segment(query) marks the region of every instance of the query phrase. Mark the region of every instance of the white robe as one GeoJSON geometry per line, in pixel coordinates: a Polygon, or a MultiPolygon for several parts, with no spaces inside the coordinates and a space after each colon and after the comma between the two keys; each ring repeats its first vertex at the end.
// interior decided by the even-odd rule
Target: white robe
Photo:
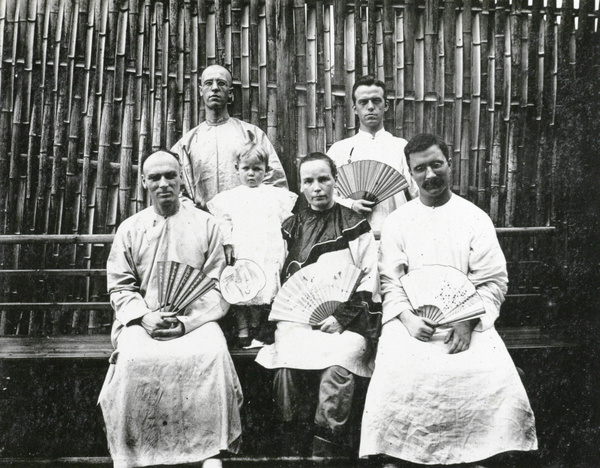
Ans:
{"type": "Polygon", "coordinates": [[[107,264],[108,289],[116,316],[112,337],[115,350],[111,357],[111,364],[99,398],[105,420],[109,449],[116,467],[126,467],[197,462],[216,455],[222,450],[237,451],[241,433],[239,409],[243,399],[240,384],[221,329],[215,321],[225,315],[228,306],[222,299],[218,289],[213,289],[188,307],[180,317],[185,326],[186,335],[167,341],[158,341],[151,338],[141,326],[132,322],[157,307],[157,277],[156,260],[174,260],[202,270],[209,277],[217,279],[224,265],[224,256],[216,220],[186,200],[175,215],[165,218],[159,215],[150,207],[124,221],[117,231],[107,264]]]}
{"type": "Polygon", "coordinates": [[[383,296],[383,326],[375,364],[375,369],[368,391],[362,425],[360,456],[383,454],[416,463],[427,464],[471,463],[510,450],[536,450],[537,444],[534,417],[526,393],[506,348],[493,325],[507,289],[506,264],[491,221],[487,215],[474,205],[454,194],[444,206],[431,208],[414,199],[389,216],[383,227],[379,265],[383,296]],[[469,350],[456,354],[448,354],[448,345],[442,343],[447,330],[438,330],[430,342],[422,342],[410,336],[406,328],[397,317],[402,311],[412,309],[399,278],[412,269],[431,264],[450,265],[468,275],[484,302],[486,312],[472,334],[469,350]]]}
{"type": "MultiPolygon", "coordinates": [[[[279,321],[275,334],[275,343],[262,348],[256,358],[256,362],[269,369],[288,368],[307,370],[321,370],[335,365],[340,366],[358,376],[369,377],[373,369],[373,357],[365,338],[358,333],[348,330],[333,334],[322,332],[307,325],[291,322],[279,321]]],[[[352,264],[362,269],[364,274],[357,288],[357,292],[364,291],[371,293],[375,301],[379,301],[379,287],[377,273],[377,248],[372,232],[368,230],[347,243],[349,247],[340,249],[333,248],[323,248],[327,251],[320,255],[316,263],[326,265],[335,265],[352,264]]],[[[331,237],[333,230],[327,228],[327,224],[317,224],[315,231],[321,233],[319,246],[334,245],[342,239],[331,237]]],[[[350,210],[350,219],[365,224],[364,220],[350,210]]],[[[348,231],[357,230],[357,226],[347,225],[348,231]]],[[[338,206],[332,209],[349,210],[338,206]]],[[[313,244],[311,250],[316,249],[313,244]]]]}
{"type": "Polygon", "coordinates": [[[297,195],[287,190],[263,184],[253,188],[242,185],[216,195],[208,204],[208,210],[218,218],[223,238],[224,245],[230,244],[234,246],[234,258],[239,259],[246,259],[254,261],[265,273],[266,284],[256,297],[249,301],[244,305],[270,304],[279,289],[281,269],[285,260],[286,249],[281,230],[282,221],[292,216],[292,210],[297,199],[297,195]]]}
{"type": "MultiPolygon", "coordinates": [[[[359,130],[357,134],[349,138],[337,142],[332,145],[327,153],[333,160],[337,167],[354,162],[364,160],[375,160],[386,164],[397,170],[409,183],[408,191],[413,199],[418,196],[418,188],[411,176],[404,152],[407,141],[401,138],[397,138],[382,128],[374,136],[367,132],[359,130]]],[[[376,205],[367,219],[374,233],[378,234],[381,230],[384,221],[388,215],[407,201],[404,191],[376,205]]],[[[335,200],[342,205],[351,208],[354,199],[347,199],[337,195],[335,200]]]]}
{"type": "Polygon", "coordinates": [[[170,149],[179,155],[183,171],[183,178],[186,190],[189,195],[198,207],[206,209],[207,204],[217,193],[234,188],[240,185],[238,172],[235,168],[238,154],[249,138],[248,132],[252,132],[256,142],[265,149],[269,157],[268,163],[271,170],[266,175],[263,183],[283,188],[288,188],[286,177],[283,168],[272,144],[261,129],[249,123],[230,117],[227,121],[214,125],[209,124],[205,121],[187,133],[170,149]]]}

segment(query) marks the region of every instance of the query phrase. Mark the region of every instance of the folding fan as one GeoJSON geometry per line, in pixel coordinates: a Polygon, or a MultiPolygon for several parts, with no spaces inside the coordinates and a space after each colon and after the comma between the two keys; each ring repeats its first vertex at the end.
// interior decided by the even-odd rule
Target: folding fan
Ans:
{"type": "Polygon", "coordinates": [[[464,273],[450,266],[436,265],[428,265],[411,271],[401,278],[401,282],[411,304],[418,315],[433,320],[439,325],[447,325],[479,317],[485,313],[483,302],[473,285],[464,273]]]}
{"type": "Polygon", "coordinates": [[[320,263],[309,265],[299,270],[284,283],[274,300],[269,318],[272,321],[290,321],[315,326],[334,313],[339,304],[349,300],[358,285],[363,273],[360,269],[350,264],[334,267],[329,267],[320,263]]]}
{"type": "Polygon", "coordinates": [[[361,160],[341,166],[338,170],[337,188],[339,193],[346,198],[359,199],[363,199],[379,203],[403,190],[408,187],[408,183],[404,177],[395,169],[388,165],[374,160],[361,160]]]}
{"type": "Polygon", "coordinates": [[[196,300],[211,290],[216,286],[215,280],[206,276],[203,272],[190,266],[173,261],[157,261],[158,275],[158,292],[159,310],[164,313],[170,313],[174,315],[183,310],[196,300]]]}
{"type": "Polygon", "coordinates": [[[230,304],[237,304],[249,301],[256,297],[266,284],[266,277],[264,271],[253,261],[246,259],[236,259],[234,266],[226,266],[223,271],[220,277],[220,285],[223,298],[230,304]]]}

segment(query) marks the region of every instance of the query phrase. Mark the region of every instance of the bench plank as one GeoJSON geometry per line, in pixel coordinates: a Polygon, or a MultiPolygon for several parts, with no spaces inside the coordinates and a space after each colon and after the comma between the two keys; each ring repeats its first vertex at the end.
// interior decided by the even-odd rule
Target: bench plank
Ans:
{"type": "MultiPolygon", "coordinates": [[[[28,337],[10,336],[0,338],[0,359],[108,359],[113,350],[109,335],[72,335],[68,336],[28,337]]],[[[508,349],[555,348],[574,347],[576,344],[554,340],[535,327],[515,327],[498,330],[508,349]]],[[[257,353],[258,349],[242,349],[232,348],[229,352],[235,360],[253,360],[257,353]]]]}

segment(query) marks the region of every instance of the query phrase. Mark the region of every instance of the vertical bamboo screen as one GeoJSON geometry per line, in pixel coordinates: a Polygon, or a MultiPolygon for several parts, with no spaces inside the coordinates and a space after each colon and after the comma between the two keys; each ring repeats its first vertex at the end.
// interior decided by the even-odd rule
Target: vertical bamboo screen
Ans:
{"type": "MultiPolygon", "coordinates": [[[[231,114],[260,126],[276,146],[293,188],[297,186],[296,161],[312,151],[325,151],[335,141],[352,135],[357,130],[350,92],[355,79],[368,72],[387,83],[390,108],[385,121],[387,130],[407,139],[422,131],[443,135],[452,150],[454,190],[488,211],[497,226],[553,224],[555,218],[553,192],[557,159],[555,110],[561,103],[559,82],[575,75],[582,57],[591,52],[591,42],[598,42],[598,1],[581,0],[575,10],[573,0],[509,0],[328,0],[0,0],[0,234],[61,233],[112,233],[121,221],[147,205],[137,164],[142,155],[162,147],[170,148],[181,135],[205,119],[198,91],[199,77],[206,66],[217,62],[231,68],[236,92],[231,114]]],[[[2,247],[2,268],[19,266],[19,247],[2,247]]],[[[92,246],[70,249],[70,265],[91,258],[92,246]]]]}

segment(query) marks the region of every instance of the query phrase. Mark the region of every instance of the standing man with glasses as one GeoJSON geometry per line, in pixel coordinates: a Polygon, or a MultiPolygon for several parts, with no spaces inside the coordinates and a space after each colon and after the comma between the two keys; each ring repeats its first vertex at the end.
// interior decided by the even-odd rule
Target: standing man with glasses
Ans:
{"type": "Polygon", "coordinates": [[[173,147],[172,151],[179,155],[183,172],[183,178],[186,191],[198,208],[205,209],[207,204],[217,193],[234,188],[241,184],[235,167],[237,153],[250,139],[265,148],[269,156],[268,165],[271,170],[264,179],[264,183],[288,189],[286,177],[282,166],[273,146],[261,129],[251,124],[230,116],[227,107],[233,100],[232,87],[232,75],[227,69],[219,65],[211,65],[205,69],[201,77],[200,92],[205,105],[206,120],[183,136],[173,147]]]}

